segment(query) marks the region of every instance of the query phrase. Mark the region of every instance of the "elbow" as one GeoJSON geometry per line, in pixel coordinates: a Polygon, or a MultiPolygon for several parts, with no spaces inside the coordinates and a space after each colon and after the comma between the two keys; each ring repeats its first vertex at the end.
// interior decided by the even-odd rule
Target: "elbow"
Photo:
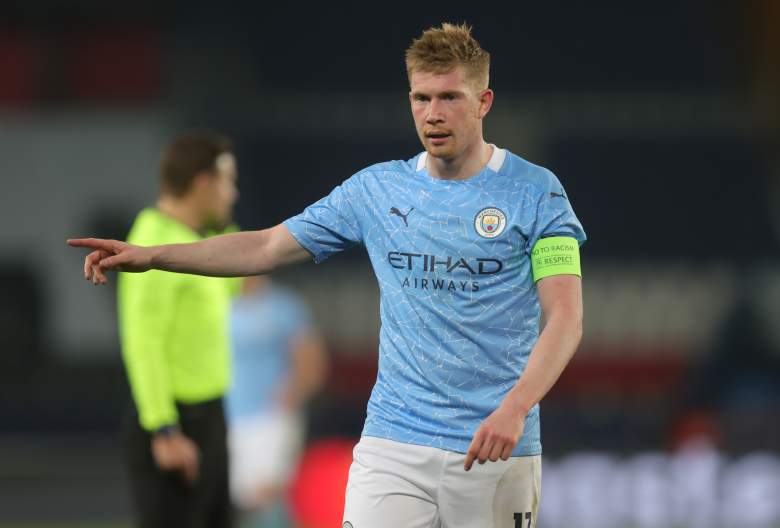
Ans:
{"type": "Polygon", "coordinates": [[[583,318],[581,312],[578,317],[574,321],[572,327],[573,328],[572,332],[573,346],[574,347],[573,354],[578,349],[583,337],[583,318]]]}
{"type": "Polygon", "coordinates": [[[572,317],[571,325],[572,331],[572,350],[571,354],[572,358],[576,352],[579,348],[583,337],[583,313],[581,307],[572,317]]]}
{"type": "Polygon", "coordinates": [[[575,348],[578,346],[582,339],[583,335],[583,313],[582,306],[580,305],[567,311],[567,315],[568,325],[571,330],[571,334],[575,344],[575,348]]]}
{"type": "Polygon", "coordinates": [[[573,355],[581,342],[583,335],[583,313],[581,308],[577,307],[568,307],[557,310],[551,320],[555,319],[558,323],[557,327],[571,347],[573,355]]]}
{"type": "Polygon", "coordinates": [[[258,239],[254,249],[254,253],[250,259],[252,275],[265,275],[272,274],[278,266],[273,257],[273,245],[272,234],[270,228],[257,232],[258,239]]]}
{"type": "Polygon", "coordinates": [[[582,339],[583,333],[583,311],[581,304],[571,309],[569,314],[570,324],[573,329],[573,334],[575,335],[578,342],[582,339]]]}

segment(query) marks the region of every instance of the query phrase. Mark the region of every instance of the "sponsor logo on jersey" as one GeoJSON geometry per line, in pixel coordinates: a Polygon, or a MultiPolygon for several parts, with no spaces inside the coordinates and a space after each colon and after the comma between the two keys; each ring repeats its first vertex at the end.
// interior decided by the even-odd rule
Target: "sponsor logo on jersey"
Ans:
{"type": "Polygon", "coordinates": [[[403,221],[406,227],[408,227],[407,217],[414,209],[414,207],[411,207],[407,213],[403,214],[399,209],[395,207],[391,207],[390,211],[389,209],[389,214],[399,216],[403,221]]]}
{"type": "Polygon", "coordinates": [[[489,207],[483,209],[477,213],[474,223],[475,229],[478,234],[484,238],[492,239],[500,235],[504,230],[506,226],[506,216],[500,209],[493,207],[489,207]]]}
{"type": "Polygon", "coordinates": [[[480,291],[480,283],[469,278],[476,279],[482,276],[494,275],[502,271],[504,265],[501,260],[490,258],[470,258],[450,255],[442,256],[400,251],[392,251],[387,254],[388,262],[393,268],[415,272],[425,272],[434,276],[418,277],[414,275],[407,276],[403,280],[401,286],[407,288],[426,290],[438,290],[472,292],[480,291]],[[451,277],[457,273],[458,277],[451,277]]]}
{"type": "Polygon", "coordinates": [[[417,253],[392,251],[387,253],[390,265],[397,269],[418,270],[428,272],[442,272],[451,273],[463,270],[473,275],[491,275],[500,272],[503,268],[503,263],[499,260],[491,258],[468,258],[453,256],[440,256],[417,253]]]}

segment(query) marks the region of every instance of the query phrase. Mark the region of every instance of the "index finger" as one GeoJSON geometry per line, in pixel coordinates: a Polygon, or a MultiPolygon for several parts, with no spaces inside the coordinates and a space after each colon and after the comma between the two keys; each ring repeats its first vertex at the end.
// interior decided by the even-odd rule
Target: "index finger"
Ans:
{"type": "Polygon", "coordinates": [[[480,450],[483,443],[482,435],[478,432],[475,436],[467,452],[467,455],[464,463],[464,467],[465,471],[469,471],[472,466],[474,461],[478,455],[480,450]]]}
{"type": "Polygon", "coordinates": [[[112,250],[114,246],[113,241],[104,239],[92,238],[83,238],[79,239],[68,239],[67,244],[72,247],[84,247],[94,249],[112,250]]]}

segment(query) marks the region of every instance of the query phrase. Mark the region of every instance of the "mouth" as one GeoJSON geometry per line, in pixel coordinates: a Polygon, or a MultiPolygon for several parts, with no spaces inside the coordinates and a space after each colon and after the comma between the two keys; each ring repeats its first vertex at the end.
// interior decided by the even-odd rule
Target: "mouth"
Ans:
{"type": "Polygon", "coordinates": [[[438,131],[432,131],[430,132],[426,132],[425,137],[434,145],[440,145],[446,142],[451,135],[450,133],[438,131]]]}

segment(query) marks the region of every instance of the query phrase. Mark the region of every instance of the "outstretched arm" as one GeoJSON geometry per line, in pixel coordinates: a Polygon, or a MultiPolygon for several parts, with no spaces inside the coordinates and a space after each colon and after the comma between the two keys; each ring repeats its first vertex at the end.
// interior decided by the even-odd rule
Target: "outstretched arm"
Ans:
{"type": "Polygon", "coordinates": [[[104,271],[144,272],[151,269],[210,276],[228,277],[267,274],[281,267],[311,258],[311,254],[298,243],[282,223],[269,229],[228,234],[205,239],[194,243],[141,247],[118,241],[92,238],[67,240],[72,247],[86,247],[94,250],[85,258],[84,277],[96,284],[104,284],[108,281],[104,271]]]}
{"type": "Polygon", "coordinates": [[[554,275],[540,280],[537,284],[540,302],[546,321],[546,325],[530,355],[528,363],[521,377],[496,410],[477,429],[467,455],[464,466],[467,472],[475,459],[482,463],[488,461],[507,460],[522,435],[526,416],[530,409],[542,399],[556,382],[578,347],[582,336],[582,302],[581,279],[575,275],[554,275]]]}

